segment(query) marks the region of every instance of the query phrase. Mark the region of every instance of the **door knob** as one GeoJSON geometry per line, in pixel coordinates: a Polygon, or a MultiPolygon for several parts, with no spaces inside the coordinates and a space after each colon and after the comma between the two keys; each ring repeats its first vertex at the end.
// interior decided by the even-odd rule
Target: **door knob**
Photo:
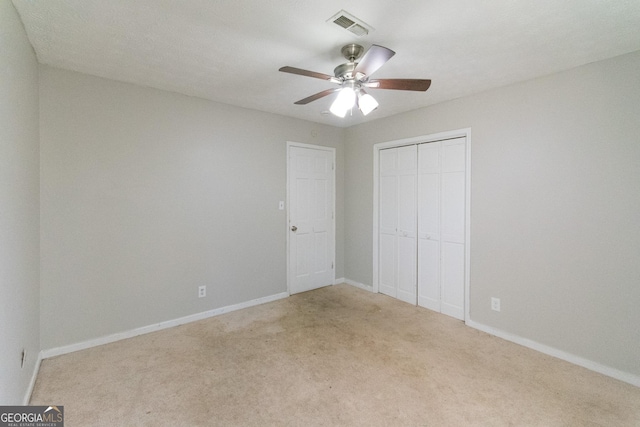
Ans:
{"type": "Polygon", "coordinates": [[[291,227],[291,231],[295,232],[296,230],[297,232],[297,228],[295,225],[291,227]]]}

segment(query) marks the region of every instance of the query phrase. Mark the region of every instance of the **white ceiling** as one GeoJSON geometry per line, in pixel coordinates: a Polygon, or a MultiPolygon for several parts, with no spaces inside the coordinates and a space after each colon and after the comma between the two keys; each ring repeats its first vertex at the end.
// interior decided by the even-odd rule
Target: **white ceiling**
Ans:
{"type": "Polygon", "coordinates": [[[121,81],[144,85],[230,104],[338,126],[345,127],[567,69],[640,49],[640,0],[372,0],[250,0],[13,0],[41,63],[121,81]],[[398,53],[374,75],[378,78],[431,78],[433,86],[426,92],[370,90],[381,106],[365,118],[358,110],[343,120],[326,114],[333,97],[327,97],[304,106],[294,105],[294,101],[335,86],[326,81],[278,72],[279,67],[286,65],[331,74],[336,66],[345,62],[339,50],[345,43],[361,43],[366,49],[372,44],[384,45],[398,53]],[[326,20],[343,9],[376,29],[361,39],[326,20]]]}

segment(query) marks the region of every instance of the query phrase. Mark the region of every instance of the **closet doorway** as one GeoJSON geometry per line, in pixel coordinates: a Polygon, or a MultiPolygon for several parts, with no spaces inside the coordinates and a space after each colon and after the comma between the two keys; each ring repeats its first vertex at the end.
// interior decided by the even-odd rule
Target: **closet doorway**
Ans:
{"type": "Polygon", "coordinates": [[[470,136],[469,129],[378,144],[374,145],[374,291],[463,320],[468,317],[469,271],[470,136]]]}

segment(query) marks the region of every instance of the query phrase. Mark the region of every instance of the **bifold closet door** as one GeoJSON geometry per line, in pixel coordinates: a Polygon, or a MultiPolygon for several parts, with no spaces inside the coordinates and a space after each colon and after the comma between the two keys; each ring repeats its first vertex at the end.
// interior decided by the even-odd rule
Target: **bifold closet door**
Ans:
{"type": "Polygon", "coordinates": [[[383,293],[415,305],[417,301],[417,196],[417,146],[412,146],[380,150],[379,162],[379,291],[383,293]]]}
{"type": "Polygon", "coordinates": [[[424,144],[418,147],[418,305],[464,320],[465,258],[466,164],[466,138],[424,144]]]}
{"type": "Polygon", "coordinates": [[[441,142],[422,144],[418,147],[418,185],[419,189],[418,200],[418,305],[440,312],[440,296],[441,292],[440,279],[440,252],[441,248],[440,235],[440,210],[441,170],[440,164],[441,142]]]}

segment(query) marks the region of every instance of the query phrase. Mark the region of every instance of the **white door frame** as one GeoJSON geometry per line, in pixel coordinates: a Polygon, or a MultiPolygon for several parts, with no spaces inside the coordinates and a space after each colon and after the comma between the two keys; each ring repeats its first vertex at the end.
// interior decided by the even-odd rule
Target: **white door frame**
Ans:
{"type": "Polygon", "coordinates": [[[378,207],[379,201],[379,152],[383,149],[418,144],[463,137],[466,137],[466,176],[465,225],[465,276],[464,280],[465,286],[465,322],[469,320],[470,271],[470,248],[471,244],[470,237],[471,171],[471,127],[455,130],[409,138],[378,143],[373,146],[373,242],[373,292],[379,293],[379,211],[378,207]]]}
{"type": "Polygon", "coordinates": [[[291,147],[295,147],[319,150],[330,152],[332,156],[333,200],[331,238],[333,243],[330,249],[332,266],[332,279],[331,284],[335,284],[335,275],[336,268],[335,264],[336,242],[336,220],[335,216],[336,202],[336,148],[324,146],[287,141],[286,146],[286,162],[287,166],[286,187],[286,227],[285,231],[286,235],[286,269],[287,291],[291,296],[291,281],[290,258],[290,189],[289,180],[291,175],[290,166],[291,168],[290,155],[291,147]]]}

